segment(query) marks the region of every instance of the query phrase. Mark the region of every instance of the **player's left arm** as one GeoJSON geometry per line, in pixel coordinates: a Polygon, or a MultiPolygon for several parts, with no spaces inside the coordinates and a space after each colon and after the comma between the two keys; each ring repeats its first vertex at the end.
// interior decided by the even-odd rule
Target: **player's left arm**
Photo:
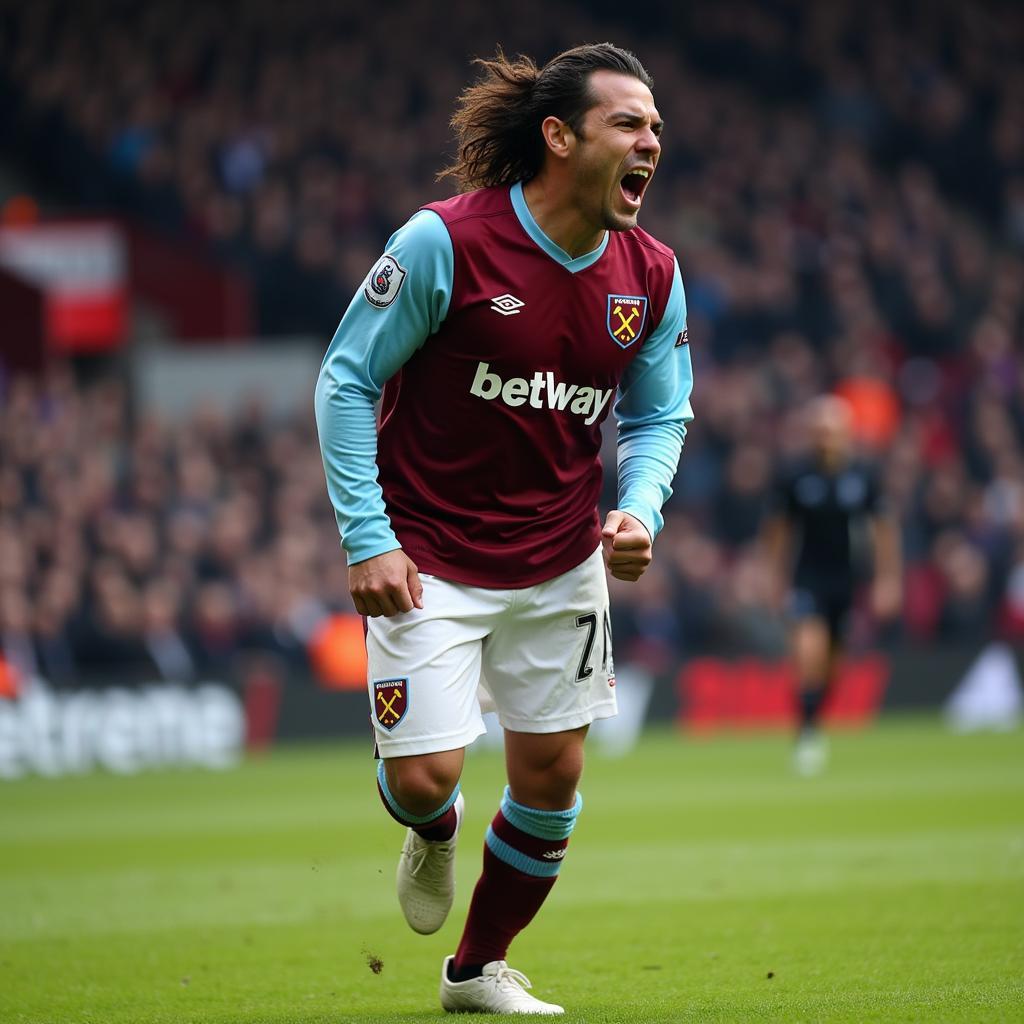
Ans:
{"type": "Polygon", "coordinates": [[[870,517],[874,562],[874,578],[871,596],[873,613],[880,619],[892,619],[898,615],[902,603],[903,589],[903,571],[900,524],[882,496],[877,476],[872,470],[868,477],[867,511],[870,517]]]}
{"type": "Polygon", "coordinates": [[[639,578],[653,558],[653,543],[664,524],[661,510],[670,495],[688,423],[693,417],[690,399],[692,388],[692,369],[686,335],[686,302],[680,271],[676,262],[669,298],[662,318],[624,374],[614,408],[618,426],[618,508],[608,513],[602,534],[608,568],[614,577],[632,582],[639,578]]]}
{"type": "Polygon", "coordinates": [[[881,513],[872,518],[872,533],[874,550],[875,574],[872,590],[872,610],[879,619],[893,619],[899,614],[903,594],[901,541],[899,524],[892,514],[881,513]]]}

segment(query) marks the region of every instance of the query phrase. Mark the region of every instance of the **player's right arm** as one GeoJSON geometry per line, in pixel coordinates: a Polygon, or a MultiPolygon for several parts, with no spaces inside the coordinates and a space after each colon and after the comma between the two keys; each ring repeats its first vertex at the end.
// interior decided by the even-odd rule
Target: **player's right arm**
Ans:
{"type": "Polygon", "coordinates": [[[451,294],[454,260],[450,237],[438,214],[421,210],[389,240],[383,257],[375,264],[347,309],[327,351],[316,386],[315,411],[327,485],[350,568],[350,588],[357,611],[370,616],[391,615],[420,606],[421,587],[414,563],[404,554],[392,528],[378,480],[376,406],[385,384],[439,327],[446,315],[451,294]]]}

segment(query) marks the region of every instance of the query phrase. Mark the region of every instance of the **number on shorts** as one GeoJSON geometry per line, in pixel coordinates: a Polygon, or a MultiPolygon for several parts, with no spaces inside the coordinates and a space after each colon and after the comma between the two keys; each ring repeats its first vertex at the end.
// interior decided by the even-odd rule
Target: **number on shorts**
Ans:
{"type": "Polygon", "coordinates": [[[575,624],[577,628],[584,628],[588,630],[583,652],[576,676],[576,681],[580,682],[585,680],[593,674],[593,669],[590,662],[592,656],[597,625],[597,615],[594,611],[576,617],[575,624]]]}
{"type": "Polygon", "coordinates": [[[605,670],[609,668],[610,660],[610,653],[612,646],[612,633],[609,613],[606,608],[603,618],[603,638],[604,640],[602,662],[602,669],[605,670]]]}

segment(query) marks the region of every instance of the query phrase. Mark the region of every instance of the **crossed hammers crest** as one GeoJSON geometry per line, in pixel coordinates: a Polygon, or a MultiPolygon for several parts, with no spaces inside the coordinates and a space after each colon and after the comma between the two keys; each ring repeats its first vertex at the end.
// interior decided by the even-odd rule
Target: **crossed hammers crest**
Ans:
{"type": "Polygon", "coordinates": [[[401,695],[401,691],[395,687],[390,701],[385,698],[382,691],[378,691],[377,696],[378,700],[383,704],[384,708],[379,714],[382,719],[389,715],[395,718],[399,718],[399,714],[394,708],[394,703],[398,700],[401,695]]]}
{"type": "Polygon", "coordinates": [[[635,338],[636,333],[631,326],[632,321],[639,315],[639,311],[636,307],[632,309],[628,317],[624,316],[621,305],[616,305],[612,311],[620,318],[620,326],[614,330],[614,334],[618,335],[624,330],[628,332],[630,338],[635,338]]]}

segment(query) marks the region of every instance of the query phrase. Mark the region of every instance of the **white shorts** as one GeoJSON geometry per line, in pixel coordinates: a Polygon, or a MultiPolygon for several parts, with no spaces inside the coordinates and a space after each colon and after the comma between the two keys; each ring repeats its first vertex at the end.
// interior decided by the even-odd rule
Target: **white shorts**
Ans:
{"type": "Polygon", "coordinates": [[[496,709],[502,727],[526,733],[549,733],[570,730],[616,714],[608,593],[603,556],[600,548],[583,563],[563,575],[528,588],[504,590],[475,587],[421,573],[424,607],[390,617],[369,618],[367,631],[368,681],[372,723],[380,755],[386,758],[463,748],[486,731],[481,713],[496,709]]]}

